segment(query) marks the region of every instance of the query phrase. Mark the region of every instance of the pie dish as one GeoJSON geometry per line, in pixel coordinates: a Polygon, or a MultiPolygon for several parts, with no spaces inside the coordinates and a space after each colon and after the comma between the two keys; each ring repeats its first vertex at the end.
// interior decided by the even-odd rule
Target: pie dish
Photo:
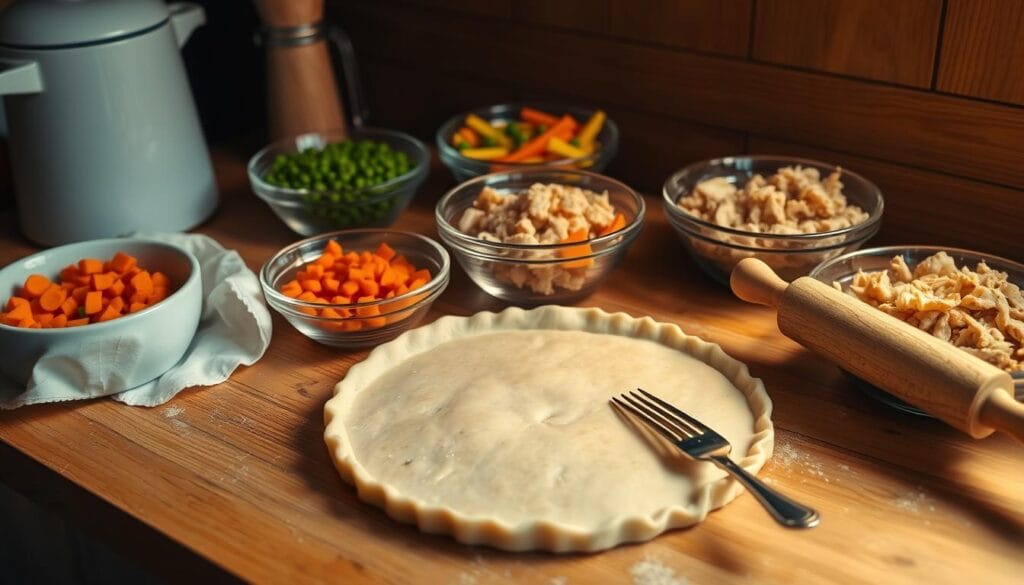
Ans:
{"type": "Polygon", "coordinates": [[[600,310],[547,306],[527,311],[517,308],[465,317],[445,317],[378,347],[362,362],[352,367],[325,406],[325,441],[342,478],[355,485],[360,499],[385,509],[393,519],[417,525],[423,532],[447,534],[466,544],[484,544],[505,550],[598,551],[626,542],[648,540],[669,529],[692,525],[734,498],[742,488],[711,463],[689,461],[607,405],[610,397],[640,386],[683,408],[731,441],[734,461],[755,474],[772,454],[771,402],[761,381],[717,345],[683,333],[677,326],[600,310]]]}

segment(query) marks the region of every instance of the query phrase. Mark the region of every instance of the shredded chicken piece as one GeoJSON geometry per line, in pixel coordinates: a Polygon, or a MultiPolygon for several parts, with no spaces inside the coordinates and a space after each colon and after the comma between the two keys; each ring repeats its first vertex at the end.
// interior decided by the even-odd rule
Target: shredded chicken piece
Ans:
{"type": "MultiPolygon", "coordinates": [[[[486,240],[505,243],[547,245],[565,242],[570,234],[585,231],[589,237],[595,237],[599,232],[613,223],[616,214],[607,192],[599,193],[568,185],[538,183],[517,194],[503,194],[489,187],[482,189],[471,207],[467,208],[456,223],[461,232],[486,240]]],[[[585,283],[588,267],[576,265],[569,267],[558,264],[533,265],[490,263],[495,278],[544,295],[554,294],[558,288],[573,291],[581,289],[585,283]]],[[[549,251],[522,251],[518,256],[527,259],[551,258],[555,255],[549,251]]]]}
{"type": "Polygon", "coordinates": [[[822,181],[818,169],[795,166],[782,168],[767,178],[756,174],[740,189],[723,177],[714,178],[698,183],[691,194],[679,199],[677,206],[685,212],[717,225],[755,233],[787,234],[828,232],[852,226],[868,219],[868,214],[858,206],[849,204],[842,192],[841,169],[837,169],[822,181]]]}
{"type": "Polygon", "coordinates": [[[1019,285],[1008,281],[1008,273],[993,269],[981,261],[972,269],[966,266],[957,267],[953,258],[944,252],[939,252],[919,262],[911,271],[901,256],[894,257],[887,270],[856,273],[848,289],[848,293],[888,314],[901,319],[994,365],[1010,372],[1024,371],[1024,296],[1019,285]]]}

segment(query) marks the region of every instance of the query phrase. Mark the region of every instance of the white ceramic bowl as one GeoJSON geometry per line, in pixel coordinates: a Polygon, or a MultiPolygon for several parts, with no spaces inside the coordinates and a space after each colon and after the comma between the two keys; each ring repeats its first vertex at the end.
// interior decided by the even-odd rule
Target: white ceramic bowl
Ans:
{"type": "MultiPolygon", "coordinates": [[[[165,299],[142,310],[113,320],[76,327],[48,329],[31,329],[0,325],[0,351],[4,357],[0,362],[0,371],[17,384],[26,385],[37,361],[44,356],[67,356],[71,365],[82,353],[94,350],[101,344],[123,343],[124,350],[136,352],[126,367],[118,368],[104,383],[129,389],[153,380],[175,365],[187,350],[197,329],[202,307],[202,288],[199,262],[192,254],[174,245],[151,240],[126,238],[94,240],[74,243],[46,250],[15,261],[0,270],[0,304],[15,294],[30,274],[40,273],[54,280],[62,268],[87,257],[108,260],[119,250],[137,258],[140,266],[148,270],[162,272],[170,278],[173,292],[165,299]]],[[[80,369],[68,368],[73,374],[82,375],[80,369]]]]}

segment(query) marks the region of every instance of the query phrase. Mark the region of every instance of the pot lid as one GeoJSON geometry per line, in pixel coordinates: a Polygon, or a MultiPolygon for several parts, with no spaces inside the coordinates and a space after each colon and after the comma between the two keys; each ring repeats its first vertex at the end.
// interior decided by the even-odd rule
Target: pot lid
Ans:
{"type": "Polygon", "coordinates": [[[158,26],[168,19],[169,12],[167,6],[161,0],[15,0],[0,12],[0,45],[31,48],[71,48],[77,46],[110,42],[126,36],[141,33],[158,26]]]}

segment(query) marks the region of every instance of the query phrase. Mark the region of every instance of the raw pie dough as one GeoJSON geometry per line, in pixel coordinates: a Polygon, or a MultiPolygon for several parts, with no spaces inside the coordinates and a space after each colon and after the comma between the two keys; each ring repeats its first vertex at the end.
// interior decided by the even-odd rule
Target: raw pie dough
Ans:
{"type": "Polygon", "coordinates": [[[771,403],[760,380],[750,377],[745,365],[727,356],[718,346],[684,334],[677,326],[597,310],[547,306],[529,311],[514,308],[467,318],[445,317],[375,349],[365,361],[352,367],[325,407],[326,441],[341,475],[356,486],[361,499],[384,508],[394,519],[417,524],[422,531],[449,534],[465,544],[486,544],[507,550],[596,551],[629,541],[647,540],[668,529],[695,524],[737,495],[741,488],[711,463],[690,461],[663,442],[653,441],[610,408],[608,398],[639,386],[681,407],[725,436],[733,445],[732,458],[755,474],[771,454],[773,431],[770,419],[771,403]]]}

